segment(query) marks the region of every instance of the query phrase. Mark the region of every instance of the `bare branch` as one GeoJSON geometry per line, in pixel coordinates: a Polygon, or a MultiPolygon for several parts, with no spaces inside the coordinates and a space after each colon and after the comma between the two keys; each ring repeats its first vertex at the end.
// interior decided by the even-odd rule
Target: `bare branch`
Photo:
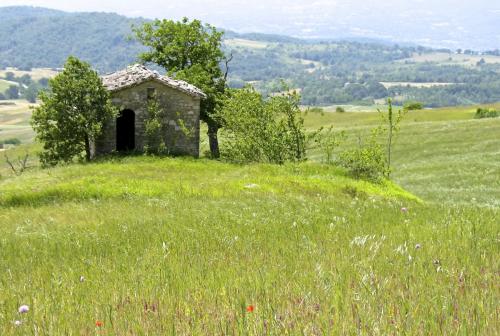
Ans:
{"type": "Polygon", "coordinates": [[[8,153],[4,153],[4,155],[6,162],[10,167],[12,171],[13,171],[15,175],[18,175],[17,171],[15,167],[11,161],[10,160],[7,154],[8,153]]]}
{"type": "Polygon", "coordinates": [[[20,167],[20,173],[24,172],[25,171],[27,167],[27,163],[29,156],[29,155],[30,154],[26,153],[23,159],[19,159],[20,167]]]}
{"type": "Polygon", "coordinates": [[[25,154],[24,158],[18,157],[18,163],[19,167],[17,169],[16,167],[12,161],[11,161],[6,152],[5,151],[4,156],[7,164],[8,164],[15,175],[19,176],[26,170],[27,166],[27,162],[29,157],[28,153],[25,154]]]}
{"type": "Polygon", "coordinates": [[[225,70],[224,79],[224,83],[226,83],[228,74],[229,72],[229,64],[232,60],[233,59],[233,55],[231,51],[229,58],[226,58],[225,61],[225,70]]]}

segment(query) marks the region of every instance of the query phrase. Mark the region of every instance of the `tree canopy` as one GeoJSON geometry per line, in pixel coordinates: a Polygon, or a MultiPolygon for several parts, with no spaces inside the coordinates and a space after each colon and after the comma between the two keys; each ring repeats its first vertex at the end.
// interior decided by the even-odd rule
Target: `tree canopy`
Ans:
{"type": "Polygon", "coordinates": [[[88,64],[74,57],[69,57],[62,72],[49,81],[50,90],[40,92],[41,105],[34,109],[31,122],[39,141],[43,143],[43,151],[40,157],[43,165],[55,165],[61,162],[70,162],[75,159],[90,161],[91,157],[91,144],[101,135],[104,123],[115,115],[116,111],[111,102],[109,92],[105,89],[99,76],[88,64]]]}
{"type": "Polygon", "coordinates": [[[204,24],[200,21],[185,18],[180,21],[166,20],[156,20],[152,22],[147,22],[138,27],[134,27],[136,38],[149,49],[138,57],[145,62],[154,63],[164,68],[169,76],[186,81],[200,88],[208,97],[201,102],[201,119],[207,123],[212,156],[219,157],[219,152],[217,134],[220,124],[213,116],[217,106],[221,104],[226,88],[228,60],[222,50],[222,40],[223,34],[214,27],[208,24],[204,24]],[[225,72],[221,67],[222,62],[226,62],[225,72]]]}

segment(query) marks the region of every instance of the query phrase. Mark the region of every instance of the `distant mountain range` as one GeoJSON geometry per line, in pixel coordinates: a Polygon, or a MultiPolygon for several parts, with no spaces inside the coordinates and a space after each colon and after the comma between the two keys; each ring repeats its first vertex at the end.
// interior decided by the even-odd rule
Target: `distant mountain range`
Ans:
{"type": "MultiPolygon", "coordinates": [[[[441,106],[486,103],[500,101],[500,58],[498,52],[481,54],[468,50],[456,55],[454,50],[425,48],[409,42],[396,44],[388,40],[364,36],[352,37],[348,39],[301,39],[282,35],[258,33],[241,34],[226,30],[225,49],[235,56],[230,64],[230,86],[241,87],[248,83],[265,93],[278,92],[282,78],[293,88],[300,89],[303,103],[307,105],[360,104],[369,105],[393,96],[400,103],[409,100],[421,101],[427,106],[441,106]],[[390,83],[386,88],[383,83],[390,83]]],[[[22,70],[37,67],[61,68],[68,56],[73,55],[88,62],[101,73],[114,71],[137,61],[137,57],[145,48],[132,39],[132,26],[144,23],[146,18],[130,18],[112,13],[71,13],[43,8],[23,7],[0,7],[0,68],[16,67],[22,70]]]]}
{"type": "MultiPolygon", "coordinates": [[[[144,48],[131,38],[132,33],[131,26],[143,23],[147,19],[139,18],[131,18],[111,13],[70,13],[52,9],[24,6],[15,7],[0,7],[0,67],[12,66],[17,67],[61,67],[68,55],[75,55],[89,62],[98,69],[103,72],[115,70],[135,61],[137,56],[144,48]]],[[[305,43],[308,41],[286,36],[257,33],[238,34],[231,31],[226,31],[226,38],[245,38],[258,41],[277,42],[305,43]]],[[[390,44],[394,42],[382,37],[374,37],[369,34],[365,37],[354,34],[348,40],[366,43],[390,44]]],[[[329,36],[335,36],[336,33],[332,31],[329,36]]],[[[411,43],[403,43],[400,45],[411,45],[411,43]]],[[[311,38],[309,42],[319,40],[311,38]]],[[[334,40],[323,38],[323,40],[334,40]]]]}
{"type": "MultiPolygon", "coordinates": [[[[45,8],[22,6],[14,7],[0,7],[0,67],[17,67],[21,68],[42,67],[61,67],[69,55],[74,55],[85,60],[102,72],[112,71],[125,66],[137,60],[137,55],[145,49],[137,42],[132,39],[132,25],[139,25],[148,20],[141,18],[130,18],[112,13],[71,13],[45,8]]],[[[265,40],[269,42],[300,42],[300,39],[284,36],[258,33],[242,34],[226,31],[226,38],[248,38],[256,40],[265,40]]]]}
{"type": "MultiPolygon", "coordinates": [[[[500,33],[498,28],[500,23],[500,1],[496,0],[370,0],[312,0],[308,1],[292,0],[287,1],[273,0],[266,0],[264,5],[258,7],[258,1],[253,5],[246,6],[244,16],[236,5],[221,12],[217,12],[213,9],[201,8],[196,11],[190,11],[193,15],[205,13],[207,18],[222,27],[227,27],[240,32],[271,32],[306,38],[336,39],[343,38],[364,38],[381,39],[399,43],[412,43],[437,48],[488,50],[500,48],[500,33]]],[[[197,0],[185,0],[177,11],[183,10],[182,6],[186,6],[185,2],[193,2],[197,0]]],[[[225,3],[242,3],[238,1],[225,1],[225,3]]]]}

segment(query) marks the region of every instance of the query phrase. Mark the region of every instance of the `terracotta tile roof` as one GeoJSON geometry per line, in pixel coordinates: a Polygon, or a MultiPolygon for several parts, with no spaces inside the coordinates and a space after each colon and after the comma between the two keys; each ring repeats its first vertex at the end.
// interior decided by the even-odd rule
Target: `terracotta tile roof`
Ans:
{"type": "Polygon", "coordinates": [[[196,96],[202,98],[206,98],[206,95],[198,88],[184,81],[179,80],[175,80],[169,77],[160,75],[158,72],[151,70],[140,64],[136,64],[125,68],[127,69],[122,70],[102,76],[102,80],[105,87],[110,91],[117,91],[143,83],[150,80],[155,80],[175,89],[186,93],[192,96],[196,96]]]}

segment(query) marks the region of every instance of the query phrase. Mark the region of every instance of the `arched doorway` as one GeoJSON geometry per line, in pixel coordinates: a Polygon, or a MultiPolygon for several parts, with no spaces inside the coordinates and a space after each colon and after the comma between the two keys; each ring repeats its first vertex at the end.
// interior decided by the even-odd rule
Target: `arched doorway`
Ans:
{"type": "Polygon", "coordinates": [[[126,110],[121,111],[119,115],[116,120],[116,151],[131,151],[135,149],[135,112],[129,109],[124,109],[126,110]]]}

